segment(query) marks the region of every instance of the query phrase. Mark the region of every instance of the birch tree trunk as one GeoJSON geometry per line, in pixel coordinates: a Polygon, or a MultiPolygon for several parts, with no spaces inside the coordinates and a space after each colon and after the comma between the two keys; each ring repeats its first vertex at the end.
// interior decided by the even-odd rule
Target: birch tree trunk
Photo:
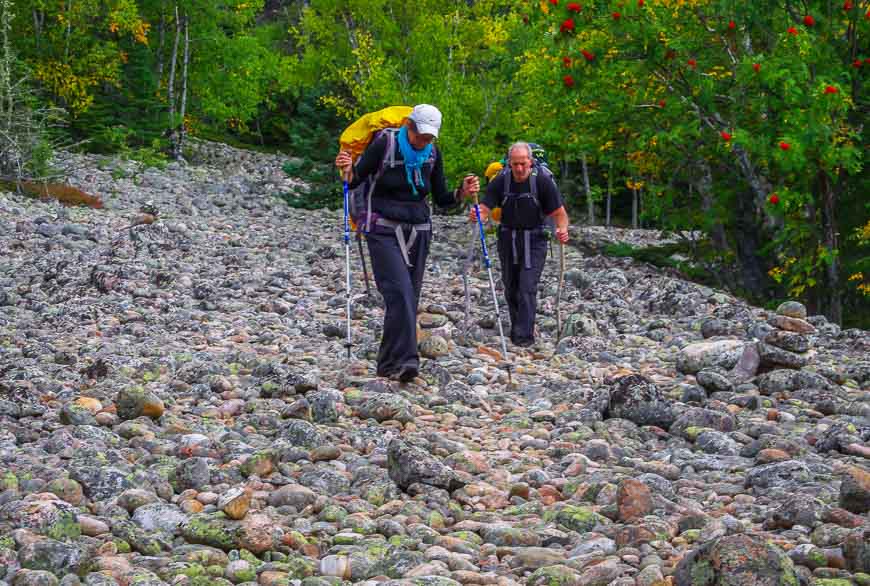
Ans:
{"type": "Polygon", "coordinates": [[[581,155],[582,172],[587,202],[587,221],[589,225],[595,225],[595,216],[593,196],[590,185],[588,171],[586,156],[584,151],[581,155]]]}
{"type": "Polygon", "coordinates": [[[190,49],[189,36],[189,18],[186,14],[183,18],[184,38],[184,51],[181,81],[182,85],[181,90],[180,119],[176,139],[173,145],[173,159],[180,160],[182,156],[182,150],[186,132],[184,120],[186,112],[187,85],[188,79],[188,69],[190,49]]]}
{"type": "Polygon", "coordinates": [[[824,171],[819,171],[819,180],[822,197],[822,218],[823,244],[831,260],[826,266],[825,270],[826,278],[826,294],[823,299],[824,313],[829,320],[838,324],[842,324],[842,298],[840,289],[838,249],[838,240],[836,210],[836,194],[830,178],[824,171]]]}
{"type": "Polygon", "coordinates": [[[72,0],[68,0],[66,4],[66,11],[68,16],[66,19],[65,44],[65,63],[68,63],[69,59],[70,40],[71,34],[71,22],[72,0]]]}
{"type": "MultiPolygon", "coordinates": [[[[708,162],[703,159],[699,159],[694,163],[701,173],[698,179],[694,184],[701,198],[701,205],[705,215],[709,218],[713,215],[714,201],[712,172],[708,162]]],[[[727,248],[727,240],[723,224],[717,219],[711,219],[710,235],[715,249],[720,252],[725,252],[727,248]]]]}
{"type": "Polygon", "coordinates": [[[42,31],[44,23],[44,12],[40,12],[35,7],[32,11],[32,13],[34,24],[35,42],[37,54],[40,52],[41,45],[42,31]]]}
{"type": "Polygon", "coordinates": [[[161,4],[159,28],[159,41],[157,55],[158,59],[157,68],[157,76],[158,80],[162,80],[164,69],[164,58],[165,36],[166,19],[165,16],[165,0],[161,4]]]}
{"type": "Polygon", "coordinates": [[[169,109],[169,121],[168,136],[170,144],[170,153],[173,158],[176,158],[177,129],[176,120],[176,96],[175,92],[176,76],[176,72],[181,31],[181,22],[179,16],[178,4],[176,3],[174,7],[175,23],[175,35],[172,52],[170,58],[170,67],[169,78],[167,86],[167,97],[169,109]]]}
{"type": "Polygon", "coordinates": [[[611,160],[608,167],[608,183],[606,203],[606,226],[611,227],[612,194],[613,188],[613,176],[612,178],[613,164],[611,160]]]}
{"type": "Polygon", "coordinates": [[[633,229],[638,229],[638,192],[636,187],[634,187],[634,180],[632,180],[633,187],[632,188],[632,225],[633,229]]]}

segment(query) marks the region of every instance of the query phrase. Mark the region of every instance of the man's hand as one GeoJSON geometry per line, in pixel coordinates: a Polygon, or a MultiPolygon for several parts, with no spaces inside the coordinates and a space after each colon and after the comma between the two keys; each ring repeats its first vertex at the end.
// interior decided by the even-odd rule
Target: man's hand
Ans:
{"type": "Polygon", "coordinates": [[[343,177],[349,177],[351,172],[352,164],[352,159],[350,153],[346,151],[340,151],[337,156],[335,160],[335,165],[341,170],[343,177]]]}
{"type": "MultiPolygon", "coordinates": [[[[490,210],[485,204],[479,204],[479,209],[481,221],[483,223],[487,222],[489,215],[490,210]]],[[[472,206],[469,211],[469,222],[473,223],[477,222],[477,216],[475,212],[474,206],[472,206]]]]}
{"type": "Polygon", "coordinates": [[[556,237],[561,244],[566,244],[569,240],[569,234],[567,228],[558,228],[557,226],[555,233],[556,237]]]}

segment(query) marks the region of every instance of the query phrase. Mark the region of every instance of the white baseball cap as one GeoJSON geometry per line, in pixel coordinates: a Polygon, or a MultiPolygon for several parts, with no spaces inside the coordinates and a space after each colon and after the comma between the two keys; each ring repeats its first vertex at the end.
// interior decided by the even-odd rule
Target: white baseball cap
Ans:
{"type": "Polygon", "coordinates": [[[408,118],[415,123],[418,133],[423,134],[430,134],[437,138],[442,120],[442,114],[436,107],[426,104],[419,104],[414,107],[412,112],[408,118]]]}

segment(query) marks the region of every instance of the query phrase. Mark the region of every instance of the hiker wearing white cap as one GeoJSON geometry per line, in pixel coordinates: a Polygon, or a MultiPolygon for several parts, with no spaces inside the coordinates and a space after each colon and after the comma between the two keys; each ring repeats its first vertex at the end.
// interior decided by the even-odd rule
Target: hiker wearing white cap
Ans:
{"type": "Polygon", "coordinates": [[[366,239],[376,284],[385,301],[384,327],[377,362],[377,375],[395,377],[403,382],[414,380],[419,370],[416,330],[416,316],[431,237],[430,209],[425,197],[430,194],[434,204],[443,208],[452,206],[479,189],[478,178],[467,176],[459,188],[449,192],[445,179],[441,152],[433,144],[441,131],[442,113],[433,105],[421,104],[414,107],[399,129],[384,129],[377,134],[353,166],[350,152],[342,150],[336,157],[335,164],[349,178],[349,187],[353,189],[369,177],[375,177],[370,203],[372,221],[366,239]]]}

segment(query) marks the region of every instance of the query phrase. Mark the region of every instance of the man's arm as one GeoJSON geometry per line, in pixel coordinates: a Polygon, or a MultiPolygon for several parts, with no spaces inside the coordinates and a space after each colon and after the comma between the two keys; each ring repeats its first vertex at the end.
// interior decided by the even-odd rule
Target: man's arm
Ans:
{"type": "Polygon", "coordinates": [[[556,226],[556,237],[563,244],[567,242],[569,238],[568,230],[569,224],[569,218],[563,205],[562,205],[548,216],[554,219],[556,226]]]}

